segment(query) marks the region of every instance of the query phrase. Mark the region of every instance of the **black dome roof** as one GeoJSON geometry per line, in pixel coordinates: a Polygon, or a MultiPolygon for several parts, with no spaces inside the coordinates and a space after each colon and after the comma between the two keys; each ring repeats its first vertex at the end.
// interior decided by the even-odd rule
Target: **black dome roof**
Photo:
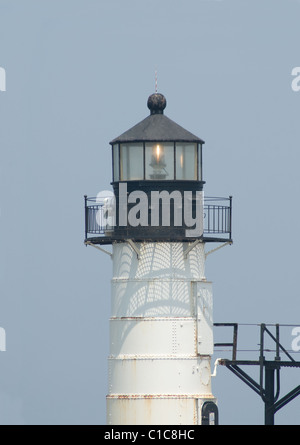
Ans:
{"type": "Polygon", "coordinates": [[[162,94],[156,93],[151,95],[148,99],[147,105],[150,110],[150,115],[146,118],[116,138],[109,143],[109,144],[131,142],[172,141],[185,142],[204,143],[204,141],[182,127],[163,114],[163,110],[166,108],[166,99],[162,94]]]}

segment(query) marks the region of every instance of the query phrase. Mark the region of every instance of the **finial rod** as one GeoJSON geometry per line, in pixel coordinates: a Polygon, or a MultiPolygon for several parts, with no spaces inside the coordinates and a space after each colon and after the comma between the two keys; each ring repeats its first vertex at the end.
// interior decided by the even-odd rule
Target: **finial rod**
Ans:
{"type": "Polygon", "coordinates": [[[155,72],[155,93],[159,92],[158,91],[158,84],[157,73],[157,69],[155,72]]]}

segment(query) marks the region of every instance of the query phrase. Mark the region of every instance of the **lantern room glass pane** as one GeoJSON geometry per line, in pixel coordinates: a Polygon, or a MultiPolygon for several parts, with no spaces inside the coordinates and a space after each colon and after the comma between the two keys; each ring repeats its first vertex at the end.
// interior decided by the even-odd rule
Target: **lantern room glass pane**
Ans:
{"type": "Polygon", "coordinates": [[[176,180],[197,180],[197,144],[193,144],[189,143],[189,144],[180,143],[176,145],[176,180]]]}
{"type": "Polygon", "coordinates": [[[174,143],[162,143],[158,142],[156,143],[146,143],[145,152],[145,175],[147,180],[174,180],[174,143]]]}
{"type": "Polygon", "coordinates": [[[114,145],[113,146],[113,180],[115,181],[119,181],[119,146],[120,145],[116,144],[114,145]]]}
{"type": "Polygon", "coordinates": [[[143,163],[143,144],[133,143],[131,144],[120,144],[120,180],[138,180],[143,179],[143,170],[144,172],[143,163]]]}

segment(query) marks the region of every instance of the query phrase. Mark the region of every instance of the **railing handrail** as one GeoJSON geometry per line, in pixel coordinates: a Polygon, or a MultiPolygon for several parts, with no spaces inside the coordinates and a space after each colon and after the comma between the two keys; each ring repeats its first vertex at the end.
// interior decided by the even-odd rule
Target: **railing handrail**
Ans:
{"type": "MultiPolygon", "coordinates": [[[[212,202],[219,201],[226,201],[230,202],[231,200],[231,196],[229,197],[216,197],[204,196],[204,203],[212,201],[212,202]]],[[[94,202],[100,205],[104,205],[100,202],[100,199],[104,199],[104,197],[99,198],[97,197],[86,197],[86,202],[94,202]]],[[[108,197],[110,197],[109,195],[108,197]]]]}

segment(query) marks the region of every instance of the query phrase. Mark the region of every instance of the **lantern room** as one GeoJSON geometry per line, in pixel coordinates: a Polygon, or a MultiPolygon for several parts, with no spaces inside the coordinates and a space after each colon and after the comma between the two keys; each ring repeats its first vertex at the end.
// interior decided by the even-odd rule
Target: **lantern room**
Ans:
{"type": "Polygon", "coordinates": [[[162,94],[156,93],[150,96],[147,103],[150,113],[148,117],[138,124],[111,142],[113,155],[113,182],[126,181],[202,181],[202,146],[205,142],[180,126],[164,115],[164,110],[166,106],[166,99],[162,94]]]}

